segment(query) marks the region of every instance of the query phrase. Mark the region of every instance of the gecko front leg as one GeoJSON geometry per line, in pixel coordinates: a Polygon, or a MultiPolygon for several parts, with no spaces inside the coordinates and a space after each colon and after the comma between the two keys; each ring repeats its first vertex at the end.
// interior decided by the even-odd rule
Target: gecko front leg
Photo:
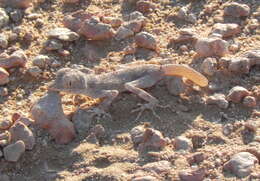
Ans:
{"type": "Polygon", "coordinates": [[[154,116],[160,120],[161,120],[160,116],[155,112],[154,108],[157,107],[162,107],[164,108],[169,106],[163,106],[159,105],[159,100],[154,97],[144,90],[141,88],[145,88],[153,86],[154,84],[160,80],[160,76],[150,77],[152,76],[145,76],[141,78],[131,82],[125,84],[125,88],[129,91],[136,94],[137,95],[141,98],[148,102],[149,103],[142,104],[138,104],[139,108],[132,110],[132,112],[139,112],[135,120],[136,121],[137,121],[145,110],[151,110],[154,116]]]}

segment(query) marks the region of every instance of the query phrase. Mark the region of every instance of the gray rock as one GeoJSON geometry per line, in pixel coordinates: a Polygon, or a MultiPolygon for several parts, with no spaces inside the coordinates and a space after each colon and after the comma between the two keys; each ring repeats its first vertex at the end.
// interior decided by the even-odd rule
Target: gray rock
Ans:
{"type": "Polygon", "coordinates": [[[23,141],[19,140],[20,141],[15,142],[17,143],[11,144],[7,146],[3,149],[4,153],[4,156],[7,161],[13,162],[17,162],[21,156],[25,151],[25,145],[23,141]]]}
{"type": "Polygon", "coordinates": [[[206,174],[206,173],[205,169],[201,168],[193,170],[189,169],[191,170],[187,170],[179,172],[179,176],[181,181],[203,181],[206,174]]]}
{"type": "Polygon", "coordinates": [[[27,72],[32,76],[38,78],[36,77],[40,77],[42,72],[43,72],[38,66],[35,66],[28,68],[27,72]]]}
{"type": "Polygon", "coordinates": [[[45,49],[49,51],[57,50],[61,50],[63,46],[63,45],[60,41],[55,39],[50,39],[52,40],[47,40],[44,44],[45,49]]]}
{"type": "Polygon", "coordinates": [[[149,49],[154,50],[156,50],[157,44],[155,37],[151,34],[146,32],[142,32],[138,33],[135,37],[135,41],[136,45],[140,47],[149,49]]]}
{"type": "Polygon", "coordinates": [[[50,38],[56,38],[63,41],[74,41],[78,39],[79,37],[80,36],[76,33],[67,28],[57,28],[50,30],[47,35],[50,38]]]}
{"type": "Polygon", "coordinates": [[[8,89],[5,87],[0,87],[0,96],[2,96],[3,97],[8,95],[8,89]]]}
{"type": "Polygon", "coordinates": [[[190,23],[196,23],[197,19],[195,15],[191,13],[188,12],[188,8],[186,7],[182,7],[179,11],[177,15],[178,18],[182,20],[184,20],[190,23]]]}
{"type": "Polygon", "coordinates": [[[9,22],[9,17],[5,11],[4,9],[0,8],[0,28],[2,28],[8,24],[9,22]]]}
{"type": "Polygon", "coordinates": [[[245,4],[233,2],[231,3],[227,3],[225,6],[224,11],[224,15],[235,17],[239,17],[248,16],[250,13],[250,7],[245,4]]]}
{"type": "Polygon", "coordinates": [[[215,58],[206,58],[203,62],[201,66],[201,70],[207,75],[212,76],[216,73],[214,72],[217,72],[217,62],[215,58]]]}
{"type": "Polygon", "coordinates": [[[239,25],[238,24],[230,23],[226,24],[218,23],[214,25],[212,29],[211,34],[219,34],[224,38],[231,37],[236,35],[240,33],[241,31],[241,29],[239,25]]]}
{"type": "Polygon", "coordinates": [[[254,165],[258,163],[258,159],[252,154],[248,152],[241,152],[232,156],[232,158],[224,165],[224,169],[230,171],[237,176],[241,178],[241,177],[245,177],[249,175],[252,171],[252,169],[254,166],[254,165]]]}
{"type": "Polygon", "coordinates": [[[7,48],[8,46],[8,39],[5,35],[1,34],[0,35],[0,47],[3,48],[7,48]]]}
{"type": "Polygon", "coordinates": [[[183,136],[179,136],[175,138],[173,142],[175,149],[180,150],[191,150],[192,148],[192,144],[191,140],[183,136]]]}
{"type": "Polygon", "coordinates": [[[229,105],[229,103],[226,99],[226,98],[224,94],[213,94],[215,95],[211,96],[208,97],[206,102],[208,103],[206,104],[212,104],[216,105],[221,108],[223,109],[227,109],[229,105]]]}
{"type": "Polygon", "coordinates": [[[165,173],[169,172],[171,169],[171,163],[169,161],[161,160],[163,161],[154,162],[146,164],[142,167],[145,171],[152,172],[152,173],[154,172],[158,174],[165,173]]]}
{"type": "Polygon", "coordinates": [[[23,14],[22,10],[17,9],[13,11],[10,13],[10,18],[15,22],[20,22],[22,20],[23,16],[23,14]]]}
{"type": "Polygon", "coordinates": [[[121,26],[117,31],[115,37],[116,40],[122,40],[126,38],[130,37],[134,35],[134,32],[129,29],[124,27],[125,26],[121,26]]]}
{"type": "Polygon", "coordinates": [[[255,49],[257,50],[250,50],[243,54],[243,57],[245,57],[249,59],[250,63],[251,66],[256,65],[260,65],[260,49],[255,49]]]}
{"type": "Polygon", "coordinates": [[[39,55],[34,58],[32,64],[33,62],[33,65],[38,67],[44,69],[48,63],[49,61],[50,63],[50,58],[46,55],[39,55]]]}
{"type": "Polygon", "coordinates": [[[180,94],[185,92],[185,91],[188,86],[184,83],[182,78],[180,77],[167,77],[166,81],[167,89],[168,90],[170,94],[177,96],[180,95],[180,94]]]}
{"type": "Polygon", "coordinates": [[[249,73],[251,67],[251,63],[249,59],[244,57],[238,57],[236,58],[232,58],[229,63],[228,69],[230,72],[239,73],[237,74],[244,73],[249,73]]]}

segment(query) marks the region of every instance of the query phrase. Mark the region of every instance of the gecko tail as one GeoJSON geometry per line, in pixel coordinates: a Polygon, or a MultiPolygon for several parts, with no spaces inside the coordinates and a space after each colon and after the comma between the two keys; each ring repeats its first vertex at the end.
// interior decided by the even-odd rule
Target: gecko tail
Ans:
{"type": "Polygon", "coordinates": [[[190,67],[185,65],[171,64],[167,64],[162,66],[162,71],[163,71],[165,75],[170,76],[179,76],[184,77],[192,81],[196,84],[200,86],[201,87],[206,87],[208,84],[208,79],[203,75],[197,71],[190,67]]]}

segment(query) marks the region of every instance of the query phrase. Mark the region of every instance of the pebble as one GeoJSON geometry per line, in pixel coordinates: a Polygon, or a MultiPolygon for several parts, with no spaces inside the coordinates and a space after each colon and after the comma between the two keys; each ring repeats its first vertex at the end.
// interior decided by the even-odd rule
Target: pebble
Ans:
{"type": "Polygon", "coordinates": [[[153,3],[148,1],[143,0],[139,0],[136,4],[136,9],[141,12],[144,13],[149,13],[153,11],[156,7],[157,6],[153,3]]]}
{"type": "Polygon", "coordinates": [[[142,32],[138,33],[135,37],[135,42],[138,47],[147,48],[147,49],[156,50],[157,44],[155,37],[151,34],[146,32],[142,32]]]}
{"type": "Polygon", "coordinates": [[[47,36],[50,38],[56,38],[63,41],[74,41],[78,39],[79,39],[79,35],[76,33],[67,28],[56,28],[51,30],[47,33],[47,36]]]}
{"type": "Polygon", "coordinates": [[[5,146],[9,144],[11,140],[11,135],[9,131],[5,131],[1,133],[0,136],[0,146],[4,147],[5,146]]]}
{"type": "Polygon", "coordinates": [[[44,69],[48,63],[49,61],[50,63],[50,58],[46,55],[40,55],[36,56],[33,60],[33,62],[32,62],[34,66],[38,66],[39,68],[44,69]]]}
{"type": "Polygon", "coordinates": [[[121,18],[117,18],[109,17],[103,16],[105,17],[102,17],[101,21],[104,23],[109,24],[114,28],[120,27],[123,23],[123,20],[121,18]]]}
{"type": "Polygon", "coordinates": [[[5,130],[9,129],[12,125],[13,124],[12,120],[8,119],[3,119],[5,120],[0,121],[0,128],[1,130],[5,130]]]}
{"type": "Polygon", "coordinates": [[[17,141],[16,143],[12,144],[11,144],[7,146],[3,149],[5,159],[8,161],[13,162],[17,162],[21,156],[25,151],[25,145],[23,141],[21,140],[17,141]]]}
{"type": "Polygon", "coordinates": [[[214,96],[209,96],[206,101],[207,104],[211,104],[216,105],[220,108],[225,109],[227,109],[229,105],[229,102],[226,100],[226,96],[223,94],[217,94],[219,93],[212,95],[214,96]]]}
{"type": "Polygon", "coordinates": [[[232,58],[229,63],[228,70],[231,72],[240,74],[243,73],[249,73],[251,67],[251,63],[249,59],[244,57],[239,57],[235,58],[232,58]]]}
{"type": "Polygon", "coordinates": [[[183,136],[179,136],[177,137],[173,140],[173,144],[176,150],[191,150],[193,145],[192,144],[191,140],[183,136]]]}
{"type": "Polygon", "coordinates": [[[188,86],[184,83],[182,78],[180,77],[175,77],[171,76],[173,77],[168,77],[166,78],[166,82],[167,90],[168,90],[170,94],[177,96],[183,93],[184,93],[188,86]]]}
{"type": "Polygon", "coordinates": [[[22,10],[18,9],[15,10],[10,13],[10,17],[13,21],[17,23],[21,21],[23,18],[23,14],[22,10]]]}
{"type": "Polygon", "coordinates": [[[245,97],[244,97],[243,101],[243,105],[247,107],[255,107],[257,105],[256,98],[252,96],[247,96],[245,97]]]}
{"type": "Polygon", "coordinates": [[[158,174],[166,173],[170,171],[171,169],[171,163],[169,161],[163,160],[162,161],[154,162],[145,164],[142,168],[146,171],[148,172],[152,172],[152,173],[154,172],[158,174]]]}
{"type": "Polygon", "coordinates": [[[32,132],[26,125],[21,122],[18,122],[12,126],[9,131],[10,131],[11,135],[11,141],[14,142],[19,141],[17,140],[22,140],[24,143],[27,150],[32,150],[35,144],[35,138],[32,132]]]}
{"type": "Polygon", "coordinates": [[[43,72],[38,66],[33,66],[29,68],[28,67],[27,71],[31,76],[36,78],[40,77],[43,72]]]}
{"type": "Polygon", "coordinates": [[[201,168],[193,170],[189,169],[191,170],[187,170],[179,172],[179,177],[181,181],[203,181],[206,174],[206,173],[205,169],[201,168]]]}
{"type": "Polygon", "coordinates": [[[241,31],[241,29],[239,25],[238,24],[230,23],[225,24],[221,23],[216,23],[213,27],[211,33],[212,34],[219,34],[224,38],[226,38],[234,36],[240,33],[241,31]]]}
{"type": "Polygon", "coordinates": [[[248,5],[240,3],[233,2],[231,3],[227,3],[225,6],[224,11],[224,15],[235,17],[239,17],[248,16],[250,13],[250,7],[248,5]]]}
{"type": "Polygon", "coordinates": [[[7,48],[8,46],[8,39],[5,35],[1,34],[0,35],[0,47],[3,48],[7,48]]]}
{"type": "Polygon", "coordinates": [[[229,124],[224,125],[222,131],[222,133],[226,136],[230,135],[234,129],[234,126],[232,124],[228,123],[229,124]]]}
{"type": "Polygon", "coordinates": [[[2,53],[0,56],[0,67],[7,69],[18,67],[25,67],[25,66],[27,62],[27,57],[24,52],[23,50],[18,50],[14,52],[13,52],[10,56],[6,54],[3,55],[2,53]]]}
{"type": "Polygon", "coordinates": [[[67,144],[72,141],[75,137],[76,135],[73,123],[67,119],[67,118],[63,111],[61,101],[61,97],[58,92],[54,92],[48,91],[47,94],[42,97],[35,103],[33,105],[30,111],[31,116],[32,118],[35,122],[35,124],[39,125],[41,128],[46,129],[49,133],[55,140],[58,144],[67,144]]]}
{"type": "Polygon", "coordinates": [[[8,24],[9,22],[9,17],[5,11],[4,9],[0,8],[0,28],[2,28],[8,24]]]}
{"type": "Polygon", "coordinates": [[[182,20],[184,20],[190,23],[194,23],[192,24],[196,23],[197,19],[195,15],[191,13],[188,12],[188,8],[186,7],[182,7],[179,11],[177,15],[178,18],[182,20]]]}
{"type": "Polygon", "coordinates": [[[235,103],[240,103],[244,97],[245,97],[251,94],[250,93],[246,88],[240,86],[236,86],[232,88],[229,92],[226,98],[227,98],[228,101],[231,101],[235,103]]]}
{"type": "Polygon", "coordinates": [[[133,31],[129,29],[124,27],[125,26],[121,26],[120,29],[119,27],[115,35],[115,39],[119,41],[120,40],[121,40],[125,39],[134,35],[134,32],[133,31]]]}
{"type": "Polygon", "coordinates": [[[225,164],[223,168],[228,171],[230,171],[238,177],[245,177],[249,175],[251,173],[254,166],[254,165],[258,163],[258,159],[252,154],[248,152],[241,152],[232,156],[232,158],[226,163],[225,164]]]}
{"type": "Polygon", "coordinates": [[[229,46],[229,50],[234,53],[238,52],[240,48],[241,47],[237,44],[232,44],[229,46]]]}
{"type": "Polygon", "coordinates": [[[250,50],[244,53],[243,56],[244,57],[248,58],[251,66],[258,65],[260,65],[260,49],[255,49],[257,50],[250,50]]]}
{"type": "Polygon", "coordinates": [[[4,68],[0,67],[0,85],[4,85],[8,83],[9,81],[9,74],[4,68]]]}
{"type": "Polygon", "coordinates": [[[2,96],[3,97],[8,95],[8,89],[5,87],[0,87],[0,96],[2,96]]]}
{"type": "Polygon", "coordinates": [[[213,76],[217,71],[217,60],[214,58],[206,58],[201,65],[201,69],[206,75],[213,76]]]}
{"type": "Polygon", "coordinates": [[[222,57],[223,56],[228,53],[228,42],[219,38],[199,38],[195,45],[195,50],[200,57],[218,56],[222,57]]]}
{"type": "Polygon", "coordinates": [[[51,40],[47,40],[44,44],[45,45],[43,45],[46,50],[50,51],[57,50],[61,50],[63,48],[63,44],[58,40],[54,39],[49,39],[51,40]]]}
{"type": "Polygon", "coordinates": [[[104,40],[112,38],[115,34],[115,33],[113,30],[111,25],[106,24],[99,22],[97,19],[93,18],[88,19],[90,20],[85,20],[82,25],[78,32],[82,35],[85,36],[86,39],[91,40],[104,40]]]}

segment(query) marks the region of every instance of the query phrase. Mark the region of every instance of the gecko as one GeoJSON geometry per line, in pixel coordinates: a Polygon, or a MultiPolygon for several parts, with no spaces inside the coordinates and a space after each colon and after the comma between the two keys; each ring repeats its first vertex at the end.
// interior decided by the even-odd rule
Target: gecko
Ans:
{"type": "Polygon", "coordinates": [[[172,64],[159,65],[153,64],[142,64],[133,66],[125,67],[121,69],[107,73],[95,74],[93,70],[86,68],[63,68],[57,71],[55,80],[48,85],[48,90],[68,93],[76,95],[84,95],[96,99],[101,98],[102,102],[96,108],[91,111],[95,115],[106,115],[110,117],[112,116],[106,112],[113,101],[118,95],[119,93],[128,91],[137,95],[144,100],[148,102],[143,104],[138,104],[138,107],[131,112],[140,112],[137,116],[136,120],[140,118],[141,114],[146,110],[151,110],[156,117],[160,119],[160,117],[155,112],[153,108],[163,106],[159,104],[159,100],[143,89],[150,88],[166,76],[178,76],[185,77],[201,87],[206,87],[208,84],[208,79],[203,75],[194,69],[186,65],[172,64]]]}

